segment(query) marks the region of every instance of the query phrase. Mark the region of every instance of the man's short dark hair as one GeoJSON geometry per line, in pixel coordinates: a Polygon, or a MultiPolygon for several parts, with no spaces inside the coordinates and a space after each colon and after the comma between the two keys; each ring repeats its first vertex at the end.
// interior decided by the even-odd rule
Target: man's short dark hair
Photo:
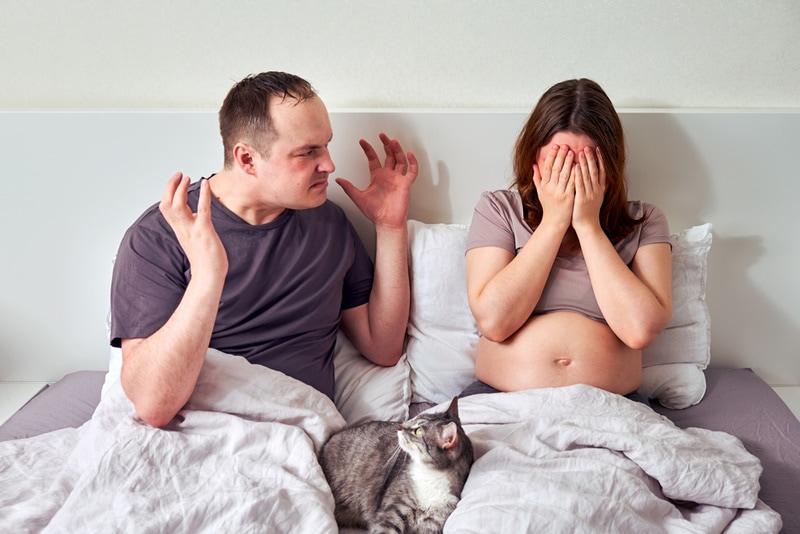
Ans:
{"type": "Polygon", "coordinates": [[[309,82],[295,75],[283,72],[270,71],[248,76],[233,86],[226,97],[219,111],[220,134],[223,142],[225,168],[233,163],[233,147],[240,142],[246,142],[255,148],[262,156],[266,156],[275,133],[270,115],[269,102],[272,97],[278,97],[282,99],[292,98],[299,102],[316,96],[316,92],[309,82]]]}

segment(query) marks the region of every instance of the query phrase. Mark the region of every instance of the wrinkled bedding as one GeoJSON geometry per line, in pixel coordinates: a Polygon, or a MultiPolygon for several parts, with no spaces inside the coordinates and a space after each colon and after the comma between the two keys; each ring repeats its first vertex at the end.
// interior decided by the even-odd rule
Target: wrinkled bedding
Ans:
{"type": "Polygon", "coordinates": [[[476,459],[457,507],[446,524],[445,532],[567,532],[724,532],[760,533],[779,532],[781,525],[780,516],[758,500],[759,479],[762,469],[759,460],[747,452],[739,440],[728,434],[701,429],[679,430],[674,424],[645,405],[587,386],[578,385],[562,388],[473,396],[459,402],[460,417],[475,446],[476,459]]]}
{"type": "Polygon", "coordinates": [[[0,524],[5,532],[336,532],[333,499],[315,455],[329,434],[345,424],[332,402],[317,391],[280,373],[249,364],[245,359],[209,351],[198,385],[188,404],[165,430],[158,430],[140,422],[118,383],[106,395],[90,421],[77,429],[65,429],[33,438],[0,443],[0,524]]]}
{"type": "MultiPolygon", "coordinates": [[[[118,383],[107,393],[90,421],[77,429],[65,429],[32,438],[0,443],[0,525],[11,532],[338,532],[333,517],[333,500],[315,455],[328,435],[346,424],[330,400],[304,384],[243,359],[210,351],[192,399],[166,430],[158,430],[141,423],[118,383]]],[[[476,459],[459,503],[444,532],[779,532],[780,517],[757,499],[762,464],[734,436],[701,429],[681,430],[647,406],[585,385],[468,397],[459,402],[461,419],[475,446],[476,459]]]]}

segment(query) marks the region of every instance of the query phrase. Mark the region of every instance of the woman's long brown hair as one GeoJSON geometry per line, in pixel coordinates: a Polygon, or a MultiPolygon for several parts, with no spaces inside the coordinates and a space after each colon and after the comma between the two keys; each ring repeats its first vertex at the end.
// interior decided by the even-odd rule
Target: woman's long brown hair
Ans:
{"type": "Polygon", "coordinates": [[[627,195],[625,175],[625,148],[623,128],[612,103],[601,87],[594,81],[587,79],[576,79],[558,83],[545,92],[531,113],[516,142],[514,157],[514,185],[521,195],[527,223],[534,231],[542,221],[542,208],[533,180],[533,167],[540,149],[546,145],[556,133],[563,132],[586,135],[597,143],[602,155],[607,178],[607,187],[600,213],[601,228],[614,244],[630,233],[645,218],[633,219],[627,209],[627,195]]]}

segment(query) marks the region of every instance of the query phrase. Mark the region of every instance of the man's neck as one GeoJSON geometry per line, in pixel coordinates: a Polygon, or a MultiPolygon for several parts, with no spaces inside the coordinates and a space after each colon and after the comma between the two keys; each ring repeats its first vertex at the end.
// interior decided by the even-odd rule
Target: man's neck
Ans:
{"type": "Polygon", "coordinates": [[[277,218],[286,209],[281,207],[270,207],[264,204],[258,204],[259,195],[254,191],[249,191],[247,184],[251,183],[252,177],[239,175],[230,169],[223,169],[209,180],[211,191],[216,200],[247,223],[253,225],[260,225],[268,223],[277,218]]]}

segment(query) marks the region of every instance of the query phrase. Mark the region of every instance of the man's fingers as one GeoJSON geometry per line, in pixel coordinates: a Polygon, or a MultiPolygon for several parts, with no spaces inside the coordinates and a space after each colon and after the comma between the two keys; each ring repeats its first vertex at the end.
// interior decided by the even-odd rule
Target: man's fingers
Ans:
{"type": "Polygon", "coordinates": [[[172,201],[172,207],[176,210],[180,210],[187,205],[188,197],[188,191],[191,181],[191,179],[187,176],[182,176],[175,190],[172,201]]]}
{"type": "Polygon", "coordinates": [[[360,193],[360,190],[348,180],[344,178],[336,178],[335,180],[337,184],[341,187],[348,196],[355,201],[354,197],[360,193]]]}
{"type": "Polygon", "coordinates": [[[363,139],[359,139],[359,143],[367,158],[369,170],[372,171],[380,167],[381,165],[377,153],[374,149],[370,143],[363,139]]]}
{"type": "Polygon", "coordinates": [[[211,210],[211,189],[207,179],[203,178],[200,183],[200,189],[197,210],[197,216],[210,220],[211,210]]]}
{"type": "MultiPolygon", "coordinates": [[[[384,166],[392,169],[395,167],[397,160],[397,155],[399,144],[396,140],[391,139],[384,133],[380,133],[379,137],[384,147],[386,158],[384,166]]],[[[400,149],[400,156],[404,158],[402,153],[402,149],[400,149]]]]}
{"type": "Polygon", "coordinates": [[[163,206],[167,206],[171,205],[176,191],[179,184],[183,176],[181,172],[177,172],[169,179],[165,188],[164,192],[162,196],[161,205],[163,206]]]}
{"type": "Polygon", "coordinates": [[[419,165],[416,157],[413,152],[409,151],[406,156],[408,161],[408,174],[412,175],[412,182],[418,175],[419,165]]]}

